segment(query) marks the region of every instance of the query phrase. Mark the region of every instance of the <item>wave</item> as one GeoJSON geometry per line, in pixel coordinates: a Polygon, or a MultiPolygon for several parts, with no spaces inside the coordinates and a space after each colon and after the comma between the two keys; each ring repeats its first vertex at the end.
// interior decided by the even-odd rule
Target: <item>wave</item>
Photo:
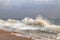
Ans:
{"type": "MultiPolygon", "coordinates": [[[[48,20],[40,16],[36,17],[35,19],[27,17],[21,20],[17,20],[13,19],[4,20],[0,19],[0,30],[5,30],[6,31],[19,33],[17,34],[14,33],[14,34],[18,36],[19,35],[19,36],[28,37],[33,37],[31,38],[35,40],[36,39],[37,40],[36,36],[37,37],[41,37],[37,34],[34,33],[37,33],[33,31],[37,31],[37,30],[51,33],[56,33],[60,32],[60,26],[58,25],[53,24],[48,20]],[[22,31],[23,31],[23,32],[22,33],[22,31]]],[[[12,33],[12,34],[13,34],[13,33],[12,33]]]]}
{"type": "Polygon", "coordinates": [[[36,17],[35,19],[27,17],[21,20],[17,20],[13,19],[4,20],[0,19],[0,27],[2,27],[6,28],[4,27],[9,28],[9,27],[19,30],[44,30],[45,32],[45,29],[49,29],[52,30],[50,29],[54,30],[59,31],[60,27],[59,25],[52,24],[50,21],[40,16],[36,17]]]}

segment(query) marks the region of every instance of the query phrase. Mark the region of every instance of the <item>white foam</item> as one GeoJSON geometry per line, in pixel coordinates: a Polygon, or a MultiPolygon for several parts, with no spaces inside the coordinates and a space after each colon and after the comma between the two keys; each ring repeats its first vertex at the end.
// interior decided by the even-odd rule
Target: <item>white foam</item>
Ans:
{"type": "Polygon", "coordinates": [[[52,23],[42,17],[38,17],[35,19],[30,18],[26,17],[28,18],[24,18],[24,20],[22,21],[11,19],[6,20],[8,21],[0,20],[0,27],[4,26],[2,27],[6,28],[4,27],[9,28],[9,27],[14,28],[20,30],[39,30],[40,27],[40,29],[44,28],[48,28],[52,29],[52,28],[56,29],[60,29],[60,26],[51,24],[52,23]]]}
{"type": "MultiPolygon", "coordinates": [[[[27,33],[29,32],[22,32],[24,31],[21,32],[21,30],[25,30],[23,31],[30,30],[37,30],[49,32],[60,32],[60,26],[59,25],[55,25],[51,24],[52,23],[42,17],[38,17],[34,19],[32,18],[27,18],[29,17],[25,18],[23,18],[25,19],[21,21],[17,20],[11,19],[4,21],[5,20],[0,20],[0,30],[3,30],[11,32],[11,31],[19,33],[20,32],[26,34],[28,35],[14,34],[17,36],[21,36],[28,37],[28,36],[33,38],[35,40],[36,39],[37,40],[36,36],[35,38],[36,35],[33,36],[31,32],[31,34],[29,33],[29,36],[27,33]]],[[[37,35],[39,38],[38,34],[37,35]]],[[[34,32],[34,34],[35,34],[35,33],[34,32]]]]}

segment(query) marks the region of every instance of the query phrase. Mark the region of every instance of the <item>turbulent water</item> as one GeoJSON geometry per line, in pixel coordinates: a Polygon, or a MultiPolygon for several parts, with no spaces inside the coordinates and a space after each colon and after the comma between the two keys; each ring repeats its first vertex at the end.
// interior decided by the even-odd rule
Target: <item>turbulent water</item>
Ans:
{"type": "MultiPolygon", "coordinates": [[[[21,20],[7,19],[9,20],[1,20],[0,18],[0,30],[5,30],[6,31],[18,33],[14,35],[18,36],[27,37],[30,37],[34,40],[39,40],[40,36],[41,35],[38,35],[40,30],[41,31],[52,33],[55,33],[60,32],[60,26],[58,25],[54,25],[56,24],[50,23],[52,22],[42,17],[36,17],[35,19],[27,17],[21,20]]],[[[13,34],[15,33],[10,33],[13,34]]]]}

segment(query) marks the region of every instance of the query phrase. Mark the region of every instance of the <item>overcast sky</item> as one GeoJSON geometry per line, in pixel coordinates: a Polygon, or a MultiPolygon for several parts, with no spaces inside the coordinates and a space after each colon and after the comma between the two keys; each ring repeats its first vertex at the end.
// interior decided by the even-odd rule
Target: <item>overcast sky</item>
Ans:
{"type": "Polygon", "coordinates": [[[40,14],[41,15],[45,17],[52,18],[60,18],[60,0],[0,0],[0,18],[19,18],[30,17],[34,17],[40,14]]]}

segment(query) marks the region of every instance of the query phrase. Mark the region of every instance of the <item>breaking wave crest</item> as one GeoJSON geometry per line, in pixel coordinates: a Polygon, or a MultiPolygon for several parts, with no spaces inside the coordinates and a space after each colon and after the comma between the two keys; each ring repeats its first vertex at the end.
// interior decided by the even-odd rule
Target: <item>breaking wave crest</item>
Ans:
{"type": "Polygon", "coordinates": [[[11,32],[17,32],[15,33],[11,33],[16,35],[18,36],[29,37],[30,37],[35,40],[39,39],[40,35],[39,36],[37,32],[35,35],[35,33],[37,30],[42,31],[54,33],[60,32],[60,26],[59,25],[55,25],[53,24],[48,20],[40,16],[36,17],[35,19],[27,17],[22,20],[18,20],[12,19],[4,20],[0,19],[0,30],[3,30],[11,32]],[[22,33],[22,31],[23,31],[23,32],[22,33]],[[35,32],[34,33],[34,31],[35,31],[35,32]],[[17,33],[19,34],[16,34],[17,33]],[[36,38],[37,37],[39,38],[36,38]]]}

